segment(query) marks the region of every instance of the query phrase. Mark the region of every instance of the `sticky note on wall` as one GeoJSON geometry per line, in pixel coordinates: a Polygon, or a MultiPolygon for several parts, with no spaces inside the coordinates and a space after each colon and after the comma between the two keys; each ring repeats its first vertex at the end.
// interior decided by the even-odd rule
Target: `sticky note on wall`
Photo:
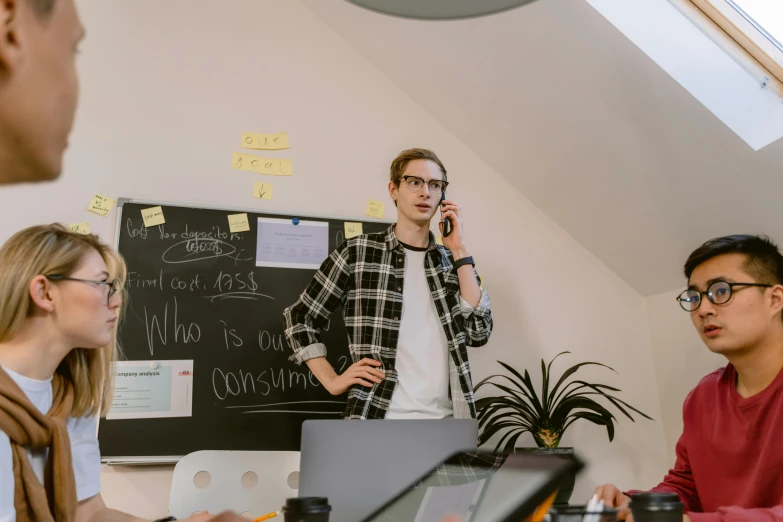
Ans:
{"type": "Polygon", "coordinates": [[[250,172],[261,173],[261,158],[257,158],[248,154],[238,153],[233,153],[232,160],[232,168],[239,170],[242,170],[250,172]]]}
{"type": "Polygon", "coordinates": [[[90,234],[90,226],[88,222],[81,222],[83,223],[68,224],[67,227],[69,231],[81,234],[90,234]]]}
{"type": "Polygon", "coordinates": [[[141,212],[145,227],[150,227],[165,224],[165,220],[162,209],[160,206],[140,210],[141,212]]]}
{"type": "Polygon", "coordinates": [[[250,229],[248,217],[246,213],[238,214],[228,215],[229,227],[231,233],[235,233],[249,231],[250,229]]]}
{"type": "Polygon", "coordinates": [[[290,148],[290,144],[286,133],[268,134],[246,133],[248,132],[242,134],[241,143],[241,147],[245,149],[266,150],[280,150],[290,148]]]}
{"type": "Polygon", "coordinates": [[[259,199],[270,200],[272,199],[273,185],[269,183],[259,182],[255,182],[253,190],[253,197],[259,199]]]}
{"type": "Polygon", "coordinates": [[[349,239],[363,234],[363,227],[362,223],[350,222],[344,222],[345,238],[349,239]]]}
{"type": "Polygon", "coordinates": [[[266,175],[287,176],[293,175],[292,160],[286,159],[265,158],[241,153],[233,153],[232,160],[232,168],[266,175]]]}
{"type": "Polygon", "coordinates": [[[288,159],[282,159],[280,160],[276,160],[280,163],[276,163],[274,167],[275,171],[272,175],[289,176],[293,175],[292,160],[288,159]]]}
{"type": "Polygon", "coordinates": [[[104,217],[108,215],[112,208],[116,200],[100,195],[96,194],[92,199],[86,209],[104,217]]]}
{"type": "Polygon", "coordinates": [[[384,215],[384,203],[377,201],[373,200],[369,200],[367,205],[366,212],[367,215],[376,218],[383,219],[384,215]]]}

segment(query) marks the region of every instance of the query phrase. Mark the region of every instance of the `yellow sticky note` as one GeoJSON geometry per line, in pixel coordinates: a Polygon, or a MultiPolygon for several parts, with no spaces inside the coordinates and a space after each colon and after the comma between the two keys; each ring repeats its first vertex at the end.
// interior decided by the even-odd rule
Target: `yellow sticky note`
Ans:
{"type": "Polygon", "coordinates": [[[103,196],[96,194],[88,205],[87,210],[91,211],[101,216],[105,217],[109,214],[116,200],[103,196]]]}
{"type": "Polygon", "coordinates": [[[239,170],[249,171],[250,172],[261,173],[261,159],[248,154],[238,153],[233,153],[232,160],[232,168],[239,170]]]}
{"type": "Polygon", "coordinates": [[[290,176],[293,174],[292,167],[292,161],[284,159],[264,158],[259,158],[261,161],[261,174],[280,176],[290,176]]]}
{"type": "Polygon", "coordinates": [[[260,168],[261,174],[270,175],[275,175],[279,170],[279,165],[280,161],[275,159],[265,158],[259,158],[262,160],[260,168]]]}
{"type": "Polygon", "coordinates": [[[367,205],[366,214],[369,216],[378,218],[383,219],[384,215],[384,203],[377,201],[373,200],[369,200],[367,205]]]}
{"type": "Polygon", "coordinates": [[[266,175],[287,176],[293,175],[292,160],[284,159],[266,158],[240,153],[233,153],[232,160],[232,168],[266,175]]]}
{"type": "Polygon", "coordinates": [[[84,222],[80,223],[70,224],[67,227],[69,231],[81,234],[90,234],[90,226],[88,222],[84,222]]]}
{"type": "Polygon", "coordinates": [[[254,182],[253,197],[259,199],[268,200],[272,200],[273,185],[269,183],[259,182],[254,182]]]}
{"type": "Polygon", "coordinates": [[[229,227],[231,233],[235,233],[249,231],[250,229],[247,213],[240,214],[228,215],[229,227]]]}
{"type": "Polygon", "coordinates": [[[443,240],[442,236],[438,235],[436,235],[435,238],[437,244],[443,246],[443,240]]]}
{"type": "Polygon", "coordinates": [[[241,147],[245,149],[266,150],[280,150],[290,148],[288,137],[286,133],[270,134],[242,133],[241,143],[241,147]]]}
{"type": "Polygon", "coordinates": [[[162,209],[160,206],[140,210],[141,212],[145,227],[150,227],[165,224],[165,220],[162,209]]]}
{"type": "Polygon", "coordinates": [[[276,166],[276,171],[273,175],[288,176],[293,175],[292,160],[286,159],[280,159],[282,160],[277,160],[278,162],[276,166]]]}
{"type": "Polygon", "coordinates": [[[344,222],[345,238],[349,239],[363,234],[363,227],[362,223],[352,222],[344,222]]]}

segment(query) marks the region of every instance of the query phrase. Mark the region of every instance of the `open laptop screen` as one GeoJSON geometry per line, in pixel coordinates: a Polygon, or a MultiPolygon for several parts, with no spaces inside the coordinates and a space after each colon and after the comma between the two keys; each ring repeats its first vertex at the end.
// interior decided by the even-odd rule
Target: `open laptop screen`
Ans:
{"type": "Polygon", "coordinates": [[[517,521],[529,515],[553,493],[566,473],[576,471],[582,467],[582,462],[555,457],[523,455],[519,454],[499,455],[489,453],[474,452],[456,454],[448,459],[365,520],[365,522],[439,522],[445,515],[459,515],[467,522],[501,522],[509,520],[517,521]]]}

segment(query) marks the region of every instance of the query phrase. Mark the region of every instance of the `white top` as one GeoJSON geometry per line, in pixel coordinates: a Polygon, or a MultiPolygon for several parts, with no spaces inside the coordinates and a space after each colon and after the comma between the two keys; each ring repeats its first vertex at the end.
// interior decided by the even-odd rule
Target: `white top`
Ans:
{"type": "MultiPolygon", "coordinates": [[[[100,455],[97,437],[97,416],[79,418],[68,418],[67,423],[71,446],[72,460],[75,474],[78,502],[94,496],[100,492],[100,455]]],[[[16,513],[14,507],[14,484],[13,465],[10,440],[4,432],[0,431],[0,522],[16,522],[16,513]]],[[[24,392],[28,398],[41,412],[46,413],[51,407],[53,398],[52,394],[51,379],[41,381],[28,378],[5,368],[4,370],[24,392]]],[[[39,480],[43,483],[46,458],[49,449],[27,450],[33,469],[39,480]]]]}
{"type": "Polygon", "coordinates": [[[427,283],[425,268],[426,251],[413,250],[406,247],[403,296],[403,307],[396,353],[395,368],[398,374],[398,380],[385,419],[436,419],[453,416],[450,388],[447,338],[441,323],[427,283]]]}

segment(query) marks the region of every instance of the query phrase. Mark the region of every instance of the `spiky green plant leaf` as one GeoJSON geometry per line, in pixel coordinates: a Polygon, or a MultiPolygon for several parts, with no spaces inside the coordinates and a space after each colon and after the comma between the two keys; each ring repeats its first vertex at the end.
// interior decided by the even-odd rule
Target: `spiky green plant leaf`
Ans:
{"type": "Polygon", "coordinates": [[[556,448],[565,432],[576,420],[586,420],[605,427],[610,441],[614,439],[616,418],[609,408],[613,407],[635,423],[632,412],[652,421],[649,416],[614,395],[620,389],[604,384],[596,384],[577,379],[569,380],[583,366],[599,366],[616,372],[613,368],[598,362],[581,362],[566,369],[552,387],[552,366],[556,359],[571,352],[564,351],[558,354],[547,364],[541,359],[541,389],[537,390],[527,370],[520,372],[504,362],[497,361],[510,375],[496,374],[484,379],[476,385],[475,390],[491,386],[503,395],[478,398],[476,405],[481,432],[480,443],[484,444],[494,436],[500,436],[495,450],[512,451],[521,435],[529,432],[538,446],[556,448]],[[608,401],[608,406],[603,405],[595,399],[608,401]]]}

